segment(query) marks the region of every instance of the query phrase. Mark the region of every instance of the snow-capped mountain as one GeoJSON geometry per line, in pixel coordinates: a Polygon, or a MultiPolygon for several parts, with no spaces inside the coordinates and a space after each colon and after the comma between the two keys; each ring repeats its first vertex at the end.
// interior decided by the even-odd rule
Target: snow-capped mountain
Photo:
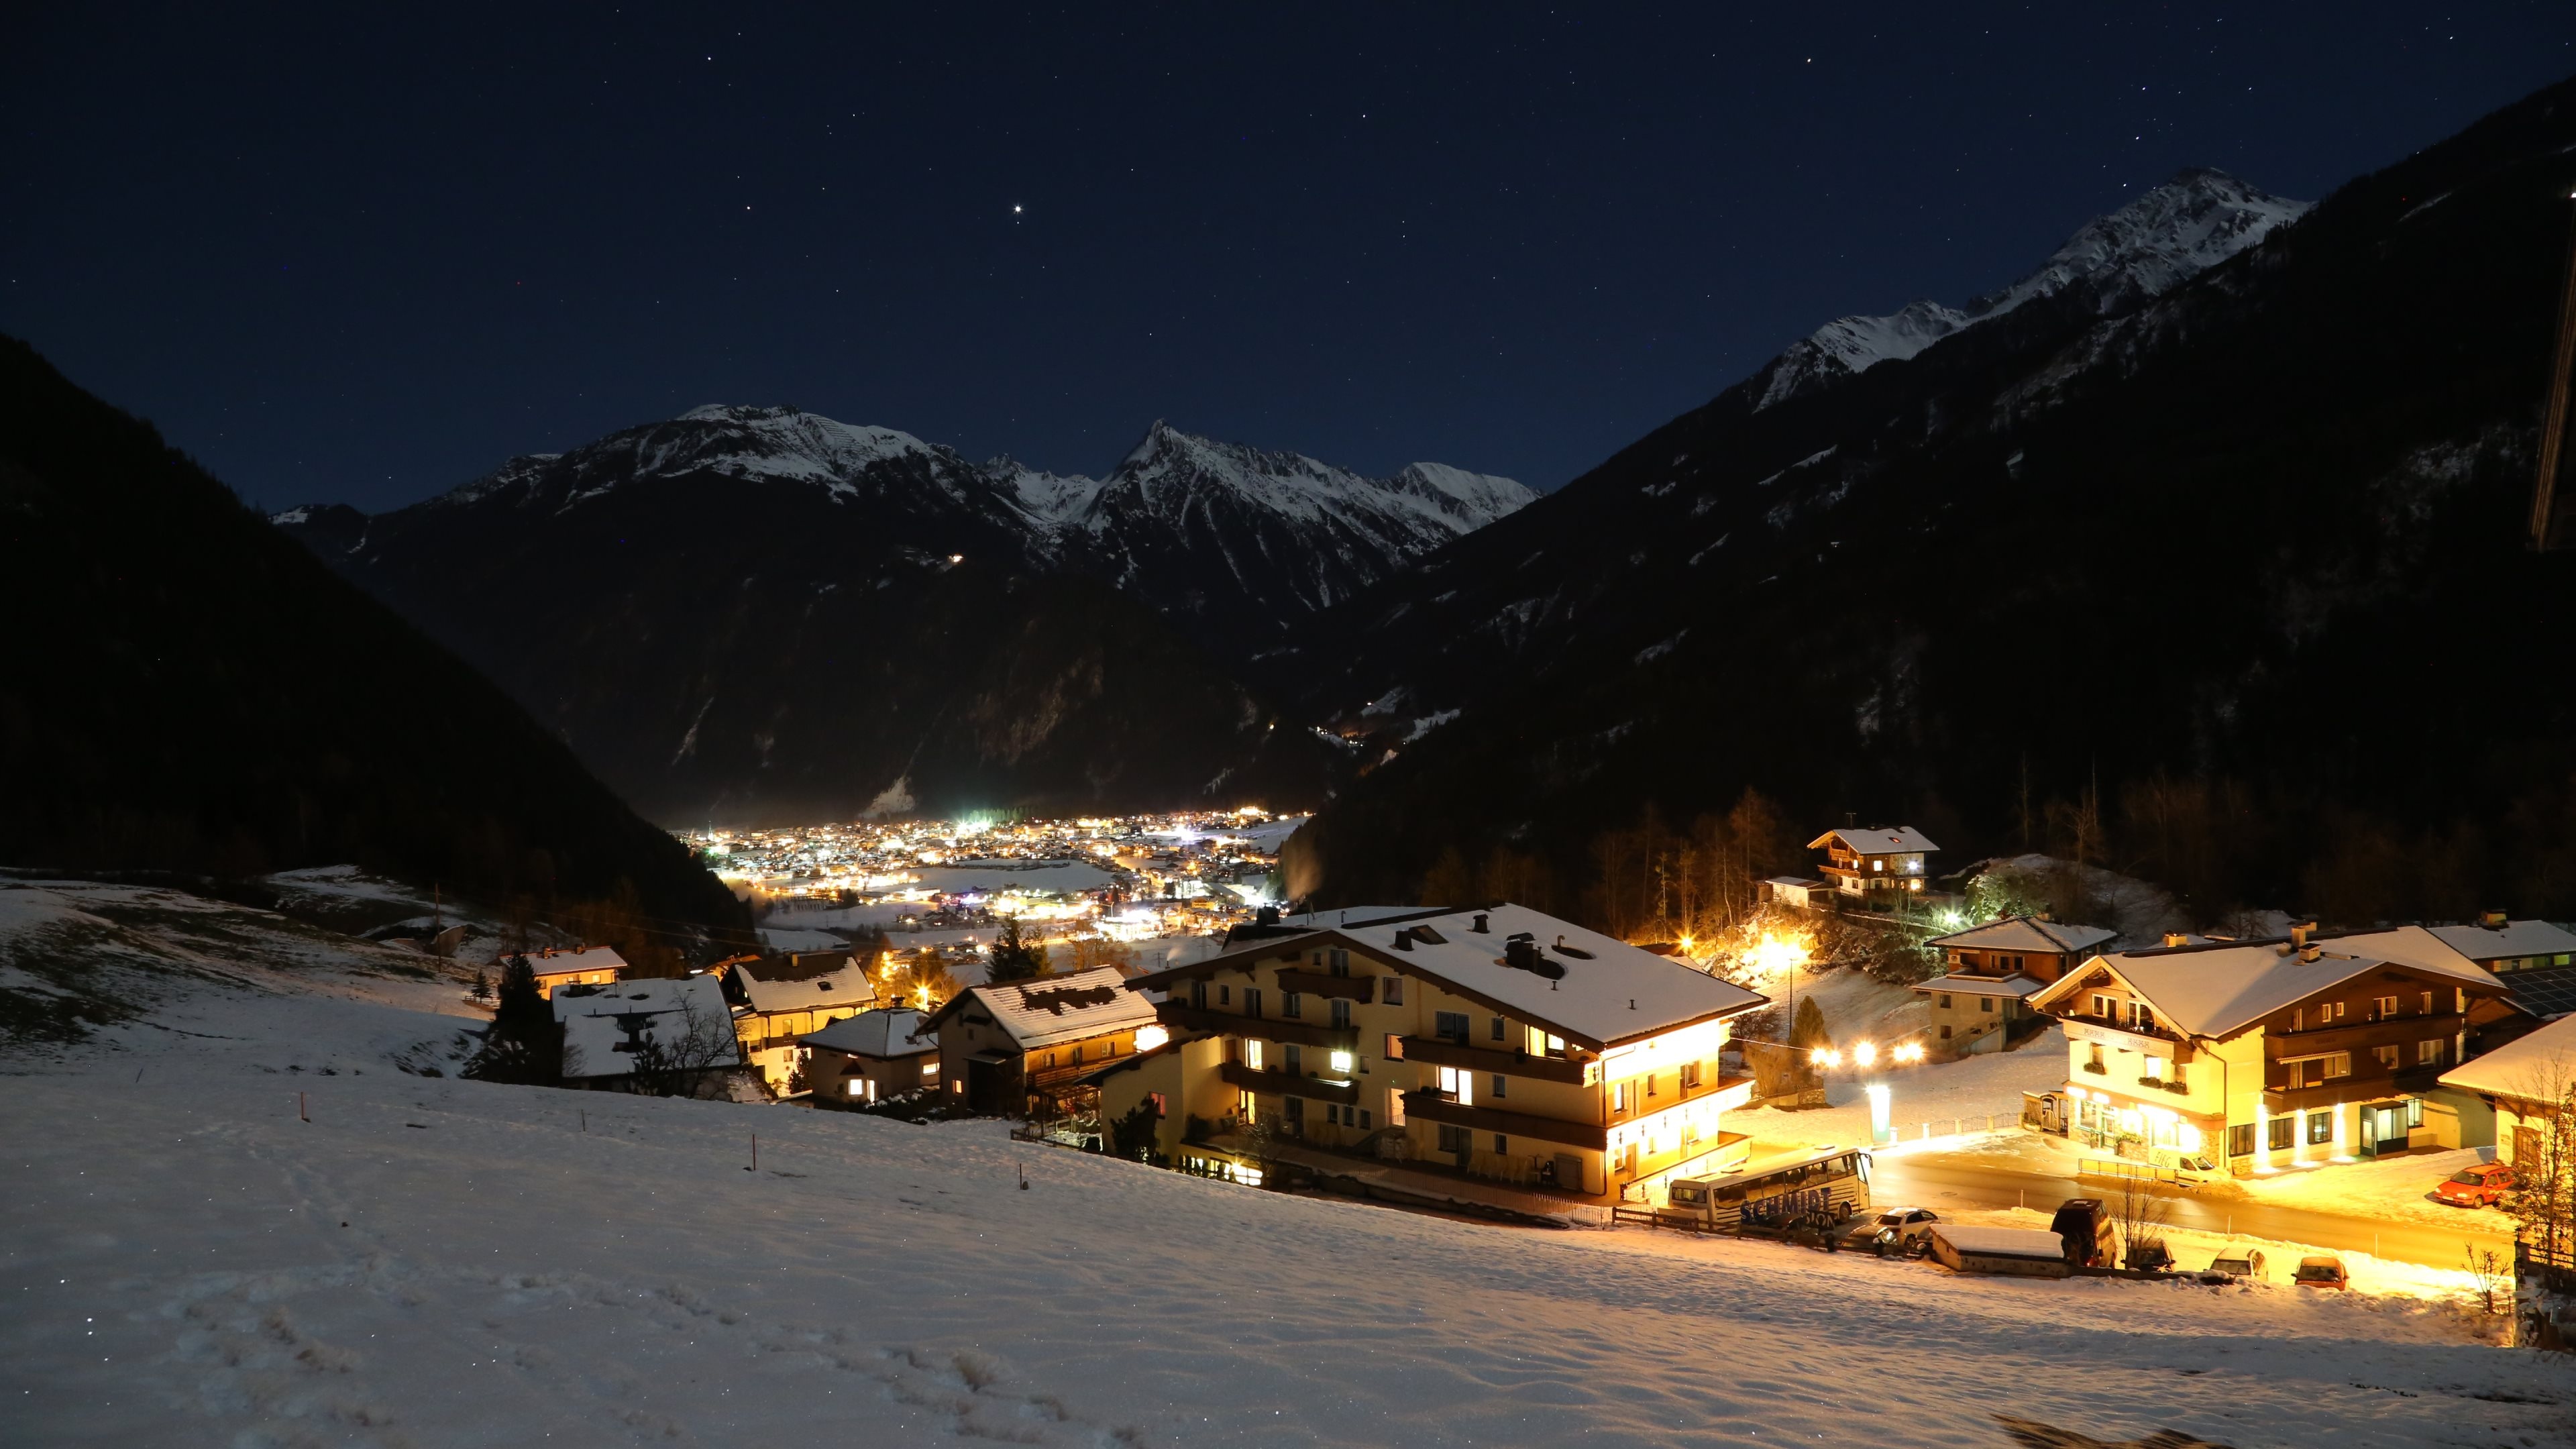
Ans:
{"type": "Polygon", "coordinates": [[[2270,195],[2220,170],[2189,169],[2114,212],[2087,223],[2037,269],[2011,284],[1958,307],[1921,299],[1889,316],[1848,316],[1828,323],[1780,354],[1757,380],[1756,411],[1826,387],[1883,361],[1906,359],[1948,336],[2042,298],[2067,297],[2096,317],[2127,311],[2237,254],[2306,212],[2310,204],[2270,195]]]}
{"type": "Polygon", "coordinates": [[[308,505],[275,515],[273,523],[498,678],[639,806],[692,819],[708,808],[854,813],[881,794],[952,806],[1007,804],[1086,809],[1185,803],[1219,784],[1256,788],[1265,769],[1283,801],[1321,778],[1296,756],[1306,731],[1280,731],[1232,667],[1300,618],[1530,500],[1521,484],[1426,463],[1377,480],[1307,458],[1198,439],[1161,424],[1104,479],[1046,474],[1005,457],[982,462],[892,428],[846,424],[791,407],[716,406],[618,432],[560,454],[525,455],[436,499],[372,518],[344,505],[308,505]]]}
{"type": "Polygon", "coordinates": [[[1537,495],[1516,481],[1425,462],[1412,464],[1389,479],[1374,479],[1295,453],[1267,451],[1191,436],[1158,421],[1109,475],[1084,491],[1056,479],[1055,539],[1067,563],[1113,579],[1167,613],[1249,640],[1352,596],[1413,558],[1516,510],[1537,495]]]}

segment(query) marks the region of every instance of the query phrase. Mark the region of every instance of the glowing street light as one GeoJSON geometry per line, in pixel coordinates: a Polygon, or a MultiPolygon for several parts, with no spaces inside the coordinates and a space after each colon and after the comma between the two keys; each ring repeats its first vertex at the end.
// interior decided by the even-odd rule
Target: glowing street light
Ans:
{"type": "Polygon", "coordinates": [[[1877,1057],[1877,1049],[1874,1044],[1864,1041],[1855,1045],[1852,1052],[1853,1061],[1857,1067],[1866,1068],[1875,1064],[1877,1057]]]}

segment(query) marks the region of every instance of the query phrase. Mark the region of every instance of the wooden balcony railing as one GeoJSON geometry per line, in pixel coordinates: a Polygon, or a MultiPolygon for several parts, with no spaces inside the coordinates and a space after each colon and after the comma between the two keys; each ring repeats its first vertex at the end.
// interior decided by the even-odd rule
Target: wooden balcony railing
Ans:
{"type": "Polygon", "coordinates": [[[1185,1002],[1167,1001],[1156,1005],[1158,1019],[1165,1025],[1177,1029],[1262,1038],[1329,1050],[1357,1052],[1359,1044],[1358,1030],[1310,1024],[1300,1018],[1252,1017],[1235,1011],[1192,1006],[1185,1002]]]}
{"type": "Polygon", "coordinates": [[[1374,1001],[1375,981],[1374,976],[1338,976],[1282,967],[1277,974],[1281,990],[1368,1003],[1374,1001]]]}
{"type": "Polygon", "coordinates": [[[1396,1039],[1401,1051],[1401,1059],[1576,1085],[1583,1083],[1585,1071],[1583,1062],[1512,1051],[1473,1046],[1445,1038],[1408,1036],[1396,1039]]]}
{"type": "Polygon", "coordinates": [[[1273,1070],[1256,1070],[1238,1062],[1224,1062],[1218,1068],[1221,1080],[1240,1089],[1254,1092],[1302,1097],[1354,1106],[1359,1101],[1359,1085],[1354,1081],[1334,1081],[1273,1070]]]}
{"type": "Polygon", "coordinates": [[[1406,1115],[1485,1131],[1500,1132],[1594,1150],[1606,1150],[1608,1132],[1603,1126],[1480,1106],[1461,1105],[1430,1089],[1405,1093],[1406,1115]]]}

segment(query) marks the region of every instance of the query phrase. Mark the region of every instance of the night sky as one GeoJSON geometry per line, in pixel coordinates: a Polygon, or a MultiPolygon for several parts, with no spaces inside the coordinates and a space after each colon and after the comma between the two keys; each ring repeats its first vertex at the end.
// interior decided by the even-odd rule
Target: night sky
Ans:
{"type": "Polygon", "coordinates": [[[2195,7],[1688,6],[1669,11],[1451,6],[993,10],[608,6],[30,7],[0,50],[0,330],[27,338],[90,390],[149,418],[253,500],[395,506],[467,481],[513,453],[555,450],[704,402],[782,402],[1068,473],[1106,471],[1152,420],[1381,472],[1426,457],[1555,487],[1836,315],[1974,295],[2026,271],[2080,223],[2190,164],[2218,165],[2274,192],[2311,199],[2576,69],[2576,3],[2195,7]]]}

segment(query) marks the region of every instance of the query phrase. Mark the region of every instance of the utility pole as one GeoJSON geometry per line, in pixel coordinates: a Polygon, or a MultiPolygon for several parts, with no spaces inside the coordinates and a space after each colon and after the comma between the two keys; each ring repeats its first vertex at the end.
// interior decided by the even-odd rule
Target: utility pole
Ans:
{"type": "Polygon", "coordinates": [[[2530,519],[2531,547],[2542,552],[2563,546],[2567,542],[2571,513],[2576,513],[2576,489],[2564,485],[2571,418],[2571,372],[2576,372],[2576,227],[2571,227],[2568,274],[2562,293],[2553,365],[2547,394],[2530,519]]]}

